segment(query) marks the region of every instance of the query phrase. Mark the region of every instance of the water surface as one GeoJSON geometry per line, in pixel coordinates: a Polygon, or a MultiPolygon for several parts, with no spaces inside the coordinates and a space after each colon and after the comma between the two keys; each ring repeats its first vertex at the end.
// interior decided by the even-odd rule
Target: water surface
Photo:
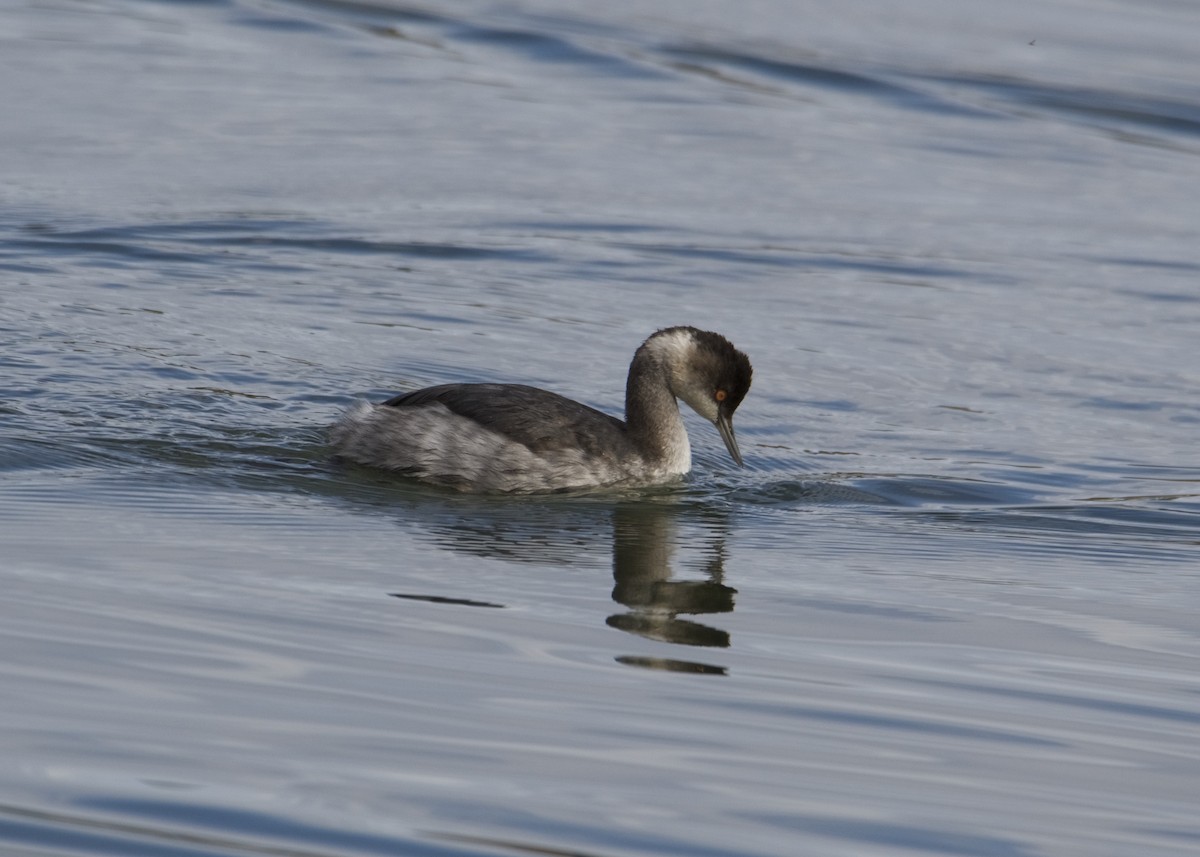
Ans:
{"type": "Polygon", "coordinates": [[[1200,851],[1193,795],[1200,777],[1198,635],[1200,524],[1197,195],[1200,11],[1175,3],[1017,3],[994,9],[930,0],[904,5],[580,3],[108,2],[23,3],[0,12],[0,162],[0,390],[0,687],[0,840],[11,855],[717,855],[1175,855],[1200,851]],[[746,469],[730,464],[714,429],[689,415],[696,469],[686,484],[655,492],[563,498],[465,498],[329,463],[323,430],[349,402],[457,379],[536,383],[618,414],[629,356],[649,331],[674,323],[721,330],[754,359],[755,385],[736,417],[746,469]]]}

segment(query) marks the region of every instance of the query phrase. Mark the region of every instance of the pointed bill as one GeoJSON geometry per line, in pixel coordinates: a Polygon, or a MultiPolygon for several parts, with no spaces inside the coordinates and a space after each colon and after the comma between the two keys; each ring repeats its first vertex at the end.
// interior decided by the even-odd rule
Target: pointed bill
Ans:
{"type": "Polygon", "coordinates": [[[734,432],[730,415],[723,412],[719,412],[716,421],[716,425],[724,442],[728,452],[736,463],[740,466],[744,466],[744,462],[740,453],[734,432]]]}

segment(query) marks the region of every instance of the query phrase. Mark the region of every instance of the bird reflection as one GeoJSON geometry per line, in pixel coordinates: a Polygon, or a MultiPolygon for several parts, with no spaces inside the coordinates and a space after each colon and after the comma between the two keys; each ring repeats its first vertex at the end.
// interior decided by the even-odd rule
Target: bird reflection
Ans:
{"type": "MultiPolygon", "coordinates": [[[[611,598],[624,609],[607,617],[607,626],[655,641],[696,647],[729,648],[729,632],[689,617],[709,617],[733,611],[736,590],[723,583],[728,510],[697,502],[695,497],[674,493],[620,499],[584,498],[511,502],[446,495],[425,489],[371,498],[371,506],[418,525],[417,535],[444,549],[513,562],[558,566],[592,565],[610,549],[614,583],[611,598]],[[697,578],[677,578],[677,566],[701,571],[697,578]]],[[[617,662],[653,669],[724,674],[725,667],[669,658],[626,655],[616,657],[617,662]]],[[[404,600],[472,607],[504,607],[494,595],[487,599],[451,597],[443,593],[397,592],[388,593],[404,600]]]]}
{"type": "Polygon", "coordinates": [[[609,626],[655,640],[694,646],[729,647],[729,632],[679,617],[732,612],[736,590],[722,583],[724,559],[724,527],[713,528],[712,541],[705,546],[704,577],[696,580],[673,580],[672,559],[676,544],[676,510],[661,504],[618,505],[613,514],[613,600],[631,609],[627,612],[611,615],[606,622],[609,626]]]}

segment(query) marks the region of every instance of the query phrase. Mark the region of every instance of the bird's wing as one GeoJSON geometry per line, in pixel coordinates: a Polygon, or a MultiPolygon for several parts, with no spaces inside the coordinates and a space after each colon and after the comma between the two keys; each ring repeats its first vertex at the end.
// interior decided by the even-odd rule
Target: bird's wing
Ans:
{"type": "Polygon", "coordinates": [[[494,384],[448,384],[423,389],[397,396],[383,403],[386,406],[404,408],[439,403],[454,413],[474,421],[538,453],[567,448],[580,450],[589,455],[605,455],[623,449],[628,442],[624,423],[608,414],[546,390],[522,385],[494,384]]]}

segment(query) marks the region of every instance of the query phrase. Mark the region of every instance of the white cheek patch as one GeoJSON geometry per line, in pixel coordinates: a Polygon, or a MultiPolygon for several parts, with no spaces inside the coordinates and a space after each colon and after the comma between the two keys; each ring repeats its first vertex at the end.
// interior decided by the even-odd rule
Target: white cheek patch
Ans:
{"type": "Polygon", "coordinates": [[[678,330],[650,339],[647,350],[666,366],[672,383],[672,392],[708,421],[715,422],[718,415],[718,407],[712,396],[712,392],[688,367],[696,358],[696,342],[690,331],[678,330]]]}

